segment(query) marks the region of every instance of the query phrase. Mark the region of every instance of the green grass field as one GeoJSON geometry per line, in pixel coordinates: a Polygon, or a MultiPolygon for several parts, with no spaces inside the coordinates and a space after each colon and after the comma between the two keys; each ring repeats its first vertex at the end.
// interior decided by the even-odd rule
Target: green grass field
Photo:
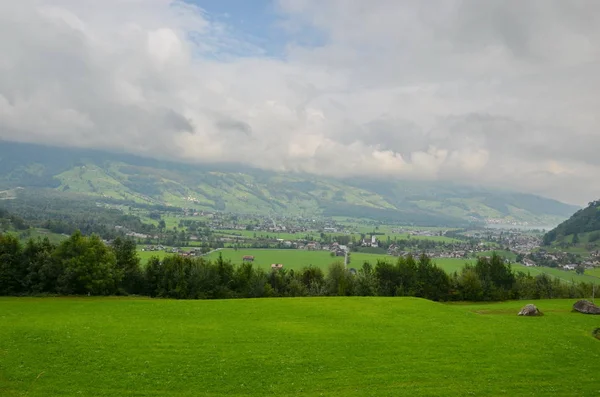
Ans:
{"type": "Polygon", "coordinates": [[[9,231],[5,233],[13,235],[16,237],[23,243],[27,242],[30,239],[35,239],[33,240],[48,238],[51,243],[58,244],[66,239],[70,236],[51,232],[49,230],[40,228],[30,228],[29,230],[23,231],[9,231]]]}
{"type": "MultiPolygon", "coordinates": [[[[285,269],[299,270],[310,265],[326,271],[333,262],[339,261],[343,262],[344,257],[331,257],[328,251],[320,251],[261,249],[224,249],[205,256],[206,259],[215,260],[220,253],[225,260],[230,260],[235,264],[241,264],[243,256],[249,255],[255,257],[254,266],[268,270],[273,263],[283,263],[285,269]]],[[[577,275],[575,272],[543,267],[528,267],[518,264],[512,264],[513,270],[529,273],[533,276],[543,273],[560,279],[566,282],[592,282],[600,285],[600,272],[577,275]]],[[[375,265],[378,259],[393,262],[397,260],[394,256],[363,253],[351,253],[349,267],[359,269],[365,261],[375,265]]],[[[475,264],[476,258],[463,259],[459,258],[433,258],[435,264],[449,273],[458,272],[468,263],[475,264]]],[[[170,254],[163,251],[138,251],[141,261],[145,265],[150,257],[157,256],[161,259],[170,254]]]]}
{"type": "Polygon", "coordinates": [[[588,275],[600,278],[600,268],[596,268],[594,269],[587,269],[585,272],[586,275],[588,275]]]}
{"type": "MultiPolygon", "coordinates": [[[[330,264],[336,261],[343,261],[344,257],[331,257],[328,252],[322,251],[288,250],[256,249],[241,249],[237,251],[230,249],[224,249],[206,256],[207,259],[215,260],[220,253],[225,260],[230,260],[235,264],[241,264],[243,256],[250,255],[255,257],[254,265],[268,270],[272,263],[284,263],[284,268],[297,270],[310,265],[327,270],[330,264]]],[[[529,272],[533,276],[542,273],[559,278],[567,282],[595,282],[600,285],[600,278],[589,275],[578,275],[573,271],[565,271],[558,269],[534,267],[529,268],[519,264],[511,265],[515,271],[529,272]]],[[[433,260],[435,264],[449,273],[461,270],[466,263],[475,264],[476,258],[463,259],[459,258],[437,258],[433,260]]],[[[397,261],[396,257],[385,255],[358,253],[352,253],[349,267],[360,268],[365,261],[375,264],[377,260],[397,261]]]]}
{"type": "Polygon", "coordinates": [[[441,304],[415,298],[305,298],[205,301],[184,301],[123,298],[0,298],[0,393],[3,397],[24,396],[217,396],[221,395],[396,396],[523,396],[597,396],[600,392],[600,342],[590,335],[600,325],[598,317],[571,312],[572,300],[539,301],[535,302],[546,315],[536,318],[517,317],[516,313],[526,302],[510,302],[490,304],[441,304]]]}
{"type": "Polygon", "coordinates": [[[170,254],[166,252],[162,251],[143,251],[139,250],[138,249],[137,254],[139,257],[142,264],[143,265],[145,265],[152,256],[157,257],[161,259],[170,254]]]}

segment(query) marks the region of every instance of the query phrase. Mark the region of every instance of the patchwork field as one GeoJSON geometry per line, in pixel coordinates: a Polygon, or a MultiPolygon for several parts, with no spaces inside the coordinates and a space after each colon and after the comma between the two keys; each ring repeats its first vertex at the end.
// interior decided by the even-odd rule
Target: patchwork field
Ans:
{"type": "Polygon", "coordinates": [[[597,366],[600,361],[600,342],[591,336],[594,329],[600,326],[599,317],[572,313],[570,300],[540,301],[535,302],[546,315],[536,318],[517,317],[516,313],[527,301],[490,304],[441,304],[415,298],[304,298],[208,301],[183,301],[117,298],[0,298],[0,396],[164,396],[231,395],[400,396],[528,395],[545,396],[597,396],[600,392],[600,377],[597,366]]]}

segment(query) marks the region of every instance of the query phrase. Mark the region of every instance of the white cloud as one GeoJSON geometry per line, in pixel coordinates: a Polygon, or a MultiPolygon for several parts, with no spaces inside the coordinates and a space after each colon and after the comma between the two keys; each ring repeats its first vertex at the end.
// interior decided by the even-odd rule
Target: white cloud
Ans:
{"type": "Polygon", "coordinates": [[[600,197],[600,187],[594,181],[600,170],[600,136],[597,108],[600,101],[600,22],[600,3],[594,0],[564,2],[560,0],[418,1],[278,0],[278,7],[290,38],[286,55],[278,59],[264,56],[264,51],[240,37],[199,8],[179,1],[161,0],[22,0],[0,4],[0,139],[90,147],[123,148],[134,153],[197,162],[233,161],[270,169],[300,171],[340,176],[373,175],[406,178],[445,179],[509,187],[544,194],[580,204],[600,197]],[[297,45],[293,32],[318,31],[324,40],[321,46],[297,45]]]}

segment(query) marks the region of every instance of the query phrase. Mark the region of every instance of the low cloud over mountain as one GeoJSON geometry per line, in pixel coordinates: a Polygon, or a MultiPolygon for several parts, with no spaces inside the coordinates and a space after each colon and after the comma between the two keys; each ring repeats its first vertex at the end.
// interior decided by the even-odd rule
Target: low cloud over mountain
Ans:
{"type": "Polygon", "coordinates": [[[193,162],[240,162],[267,169],[308,172],[336,176],[367,175],[419,179],[457,180],[519,189],[581,204],[600,196],[600,185],[593,183],[600,170],[598,105],[600,101],[600,3],[594,0],[414,1],[279,0],[267,6],[274,12],[271,24],[281,32],[282,50],[275,53],[266,50],[267,44],[242,29],[237,21],[216,17],[201,4],[164,0],[19,0],[0,4],[0,139],[70,146],[121,149],[141,155],[193,162]]]}

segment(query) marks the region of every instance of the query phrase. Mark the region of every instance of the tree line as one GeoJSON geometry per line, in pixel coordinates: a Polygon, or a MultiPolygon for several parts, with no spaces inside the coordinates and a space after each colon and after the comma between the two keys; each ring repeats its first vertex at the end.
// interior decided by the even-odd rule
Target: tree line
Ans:
{"type": "Polygon", "coordinates": [[[340,262],[333,262],[326,273],[319,268],[308,266],[300,270],[283,269],[266,271],[249,263],[235,265],[220,256],[214,260],[173,255],[162,259],[153,256],[145,266],[141,266],[134,240],[117,238],[108,246],[97,235],[85,236],[77,231],[68,239],[55,246],[47,239],[30,240],[23,245],[11,234],[0,235],[0,295],[143,295],[153,297],[183,299],[209,299],[313,296],[413,296],[439,301],[494,301],[510,299],[571,298],[589,297],[592,292],[592,285],[584,283],[565,283],[544,274],[534,276],[521,272],[516,272],[497,255],[488,258],[480,257],[474,265],[467,265],[460,271],[449,275],[424,254],[417,258],[410,256],[398,258],[395,263],[379,260],[375,264],[363,263],[358,270],[348,269],[340,262]]]}

